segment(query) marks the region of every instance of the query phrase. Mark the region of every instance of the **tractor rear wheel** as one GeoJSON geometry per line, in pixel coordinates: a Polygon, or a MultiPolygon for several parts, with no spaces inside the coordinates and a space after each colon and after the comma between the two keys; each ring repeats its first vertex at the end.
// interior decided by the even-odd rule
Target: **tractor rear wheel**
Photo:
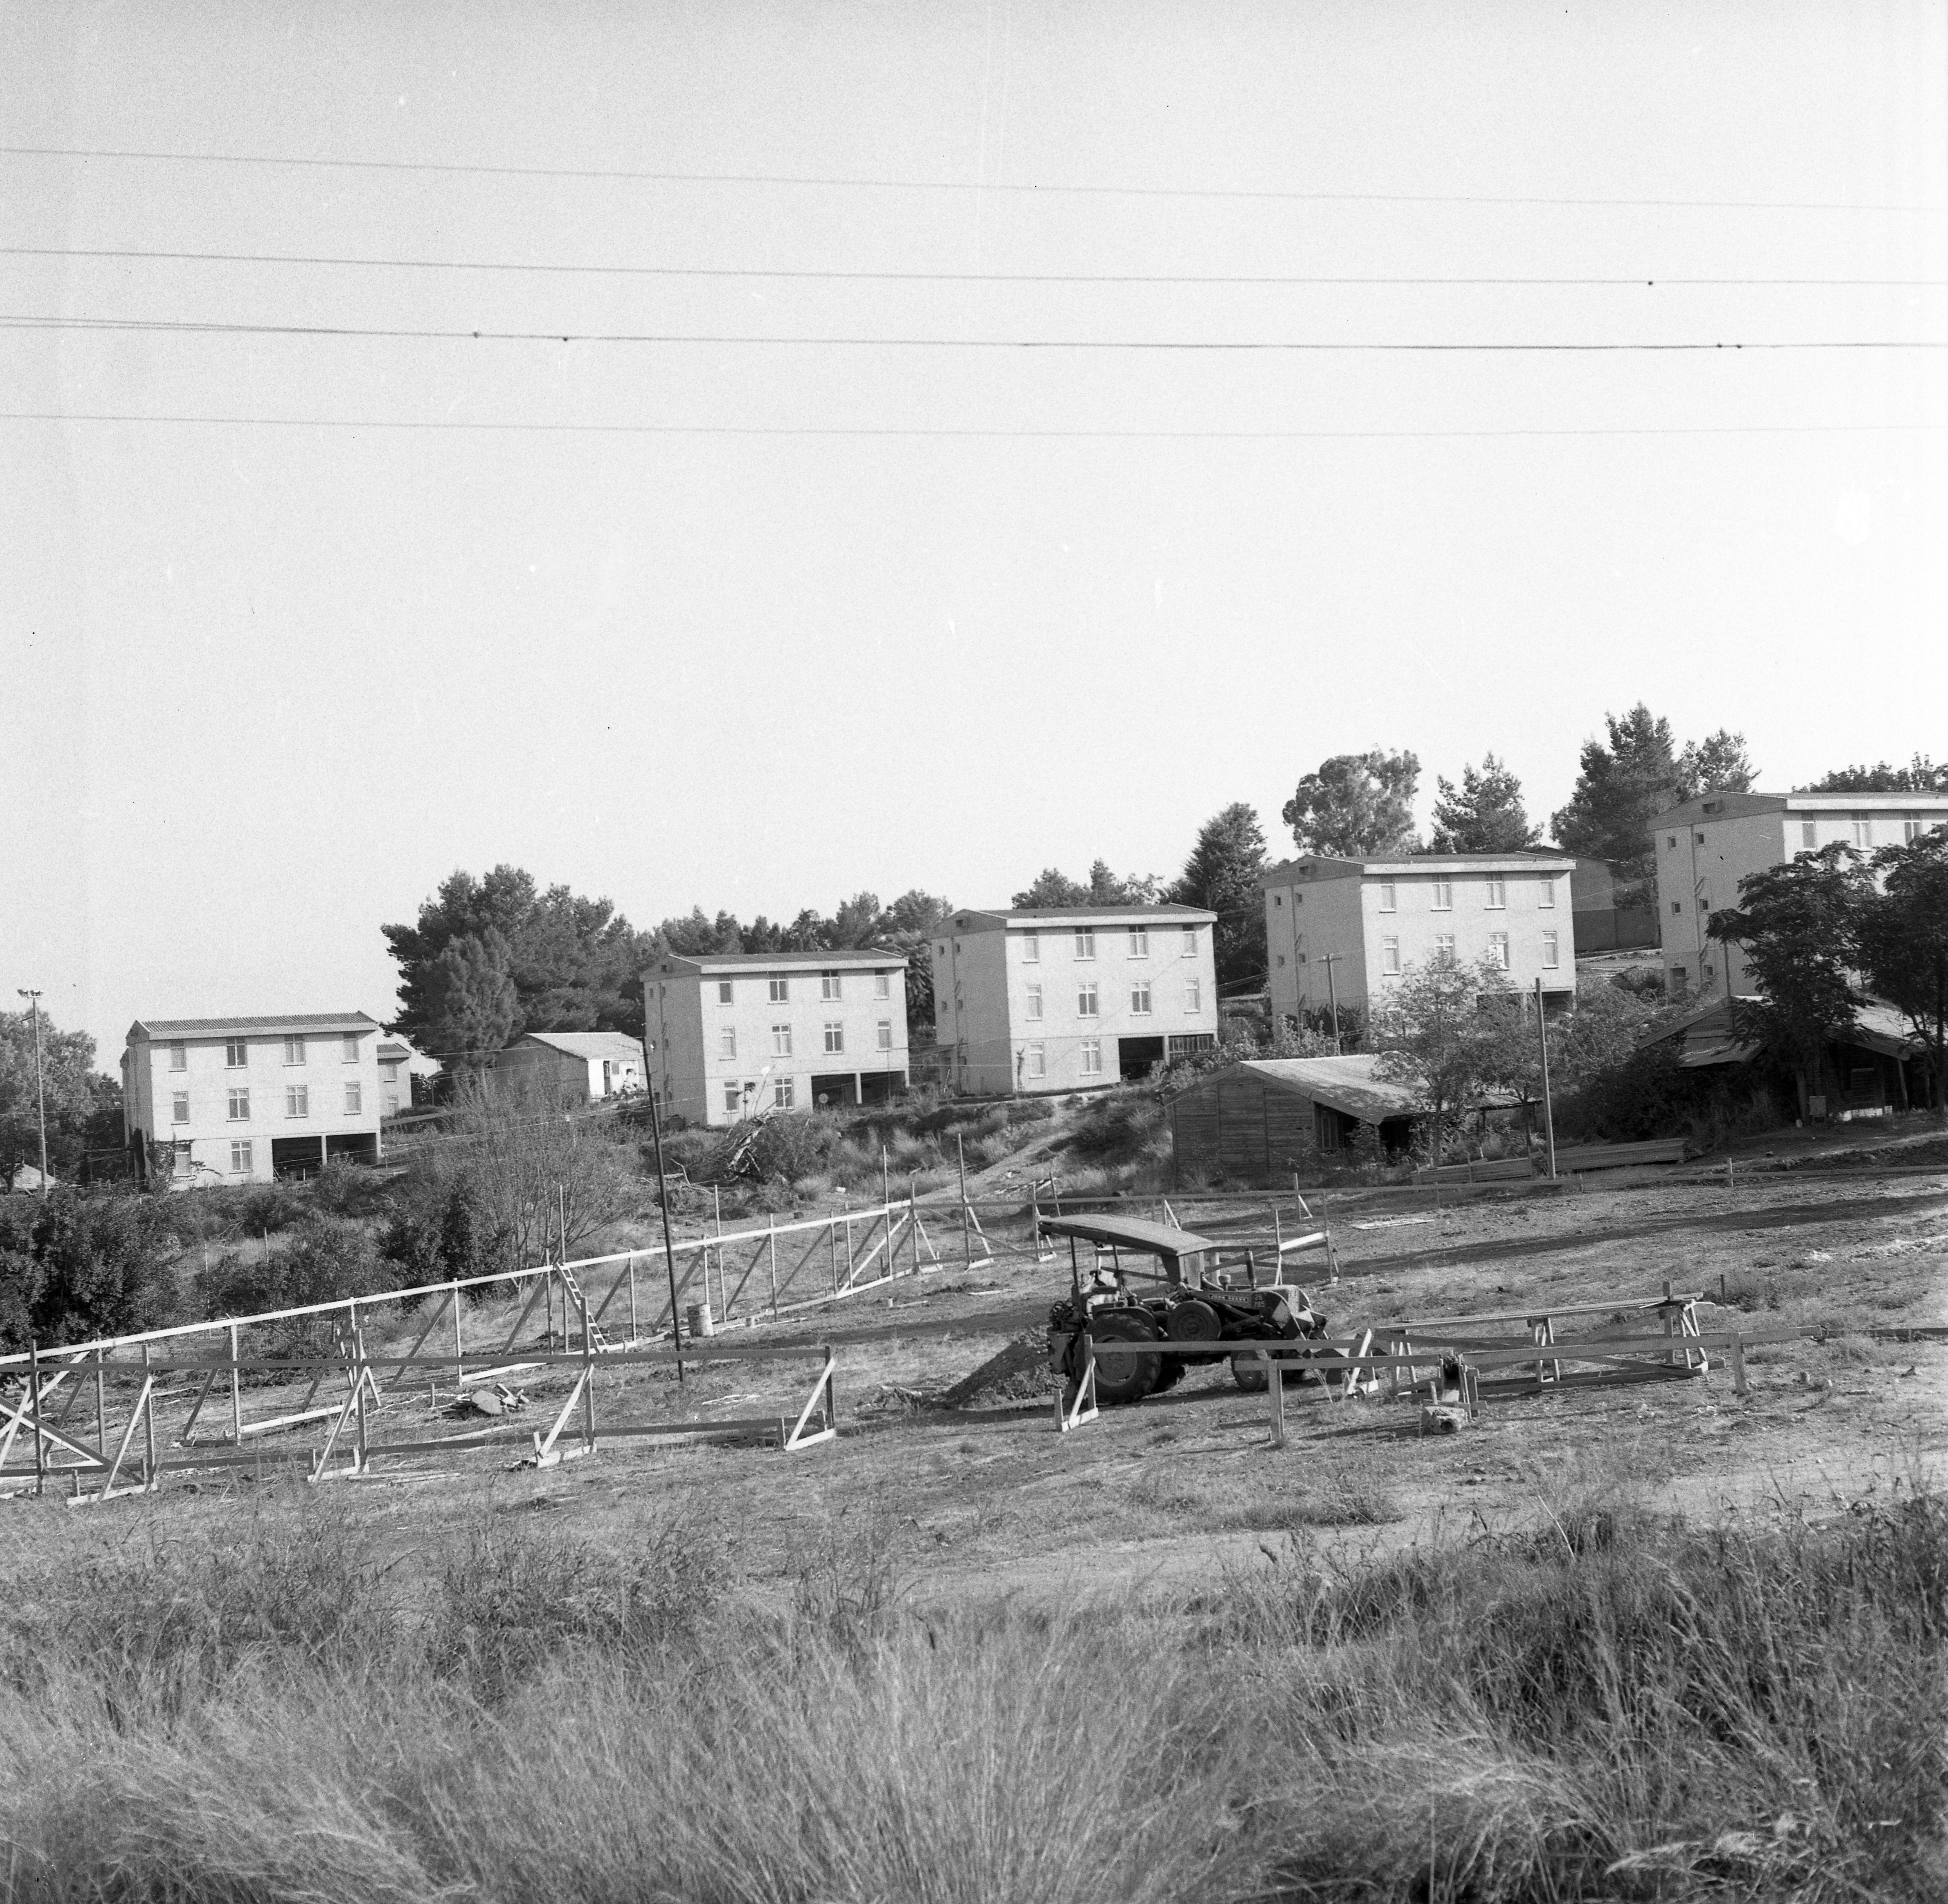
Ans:
{"type": "Polygon", "coordinates": [[[1162,1372],[1163,1359],[1155,1347],[1157,1334],[1148,1317],[1134,1310],[1112,1310],[1091,1318],[1090,1332],[1093,1339],[1097,1400],[1103,1406],[1134,1403],[1157,1388],[1162,1372]],[[1146,1350],[1112,1348],[1110,1344],[1124,1342],[1146,1344],[1146,1350]]]}

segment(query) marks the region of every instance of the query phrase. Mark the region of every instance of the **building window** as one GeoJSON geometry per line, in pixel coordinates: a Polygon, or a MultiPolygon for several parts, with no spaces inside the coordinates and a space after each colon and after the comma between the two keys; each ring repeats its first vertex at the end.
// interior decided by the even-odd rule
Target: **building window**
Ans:
{"type": "Polygon", "coordinates": [[[228,1119],[232,1121],[248,1121],[250,1117],[250,1091],[246,1088],[233,1088],[228,1093],[228,1119]]]}
{"type": "Polygon", "coordinates": [[[1453,904],[1452,879],[1441,878],[1433,882],[1432,909],[1437,910],[1452,910],[1453,904]]]}
{"type": "Polygon", "coordinates": [[[396,1116],[399,1113],[400,1106],[399,1096],[395,1090],[384,1093],[383,1112],[383,1115],[389,1117],[396,1116]]]}
{"type": "Polygon", "coordinates": [[[789,998],[789,981],[786,977],[774,976],[768,980],[769,1002],[774,1004],[786,1003],[789,998]]]}
{"type": "Polygon", "coordinates": [[[842,1022],[827,1021],[824,1027],[824,1049],[827,1054],[842,1053],[844,1050],[844,1028],[842,1022]]]}
{"type": "Polygon", "coordinates": [[[185,1071],[187,1068],[187,1053],[185,1043],[181,1040],[171,1042],[169,1047],[169,1069],[172,1071],[185,1071]]]}
{"type": "Polygon", "coordinates": [[[287,1086],[287,1117],[293,1118],[302,1118],[309,1117],[309,1086],[302,1085],[287,1086]]]}
{"type": "Polygon", "coordinates": [[[1193,956],[1197,953],[1199,944],[1199,928],[1193,925],[1183,928],[1183,948],[1186,954],[1193,956]]]}
{"type": "Polygon", "coordinates": [[[890,985],[892,974],[881,971],[874,974],[874,997],[879,1000],[889,1000],[891,996],[890,985]]]}
{"type": "Polygon", "coordinates": [[[1510,969],[1509,936],[1503,932],[1489,935],[1489,954],[1490,963],[1503,972],[1510,969]]]}
{"type": "Polygon", "coordinates": [[[1677,843],[1675,835],[1672,834],[1667,836],[1667,847],[1670,849],[1675,849],[1677,843]]]}
{"type": "Polygon", "coordinates": [[[1038,932],[1030,932],[1022,935],[1022,959],[1024,963],[1039,963],[1039,936],[1038,932]]]}
{"type": "Polygon", "coordinates": [[[1811,821],[1801,822],[1801,833],[1802,850],[1815,850],[1816,847],[1816,823],[1811,821]]]}
{"type": "Polygon", "coordinates": [[[1283,901],[1283,896],[1282,893],[1273,893],[1273,902],[1275,907],[1282,907],[1283,901]]]}
{"type": "Polygon", "coordinates": [[[1149,950],[1149,938],[1146,927],[1133,926],[1128,929],[1129,939],[1129,956],[1133,958],[1147,958],[1149,950]]]}
{"type": "Polygon", "coordinates": [[[1681,914],[1681,902],[1673,899],[1670,903],[1671,911],[1673,915],[1681,914]]]}
{"type": "Polygon", "coordinates": [[[233,1174],[250,1175],[253,1169],[253,1146],[251,1140],[232,1140],[230,1146],[231,1169],[233,1174]]]}
{"type": "Polygon", "coordinates": [[[773,1087],[773,1104],[775,1109],[789,1110],[795,1107],[795,1081],[789,1076],[774,1079],[773,1087]]]}
{"type": "Polygon", "coordinates": [[[720,980],[717,984],[718,1003],[721,1006],[729,1006],[734,1003],[734,983],[728,980],[720,980]]]}
{"type": "Polygon", "coordinates": [[[724,1109],[727,1113],[735,1114],[741,1109],[742,1095],[740,1084],[735,1081],[727,1081],[724,1086],[724,1109]]]}
{"type": "Polygon", "coordinates": [[[188,1124],[190,1121],[190,1096],[187,1091],[179,1091],[172,1093],[172,1124],[188,1124]]]}
{"type": "Polygon", "coordinates": [[[1852,822],[1853,843],[1856,848],[1864,850],[1872,846],[1872,821],[1868,816],[1856,814],[1852,822]]]}
{"type": "Polygon", "coordinates": [[[1100,1075],[1103,1068],[1101,1040],[1096,1038],[1081,1040],[1080,1071],[1084,1076],[1100,1075]]]}
{"type": "Polygon", "coordinates": [[[718,1051],[720,1058],[734,1059],[737,1055],[737,1041],[736,1030],[734,1025],[727,1025],[720,1027],[718,1036],[718,1051]]]}
{"type": "Polygon", "coordinates": [[[247,1040],[239,1039],[226,1041],[225,1061],[227,1068],[246,1068],[247,1063],[247,1040]]]}
{"type": "Polygon", "coordinates": [[[1030,1078],[1041,1079],[1046,1077],[1046,1046],[1039,1041],[1028,1043],[1026,1048],[1026,1075],[1030,1078]]]}
{"type": "Polygon", "coordinates": [[[284,1042],[284,1062],[287,1065],[303,1065],[306,1059],[306,1041],[302,1037],[286,1037],[284,1042]]]}
{"type": "Polygon", "coordinates": [[[1506,885],[1505,877],[1491,876],[1487,881],[1486,906],[1487,909],[1506,909],[1506,885]]]}
{"type": "Polygon", "coordinates": [[[1559,969],[1559,934],[1553,931],[1545,931],[1542,935],[1543,953],[1542,964],[1545,969],[1559,969]]]}
{"type": "Polygon", "coordinates": [[[1912,845],[1922,839],[1926,830],[1927,823],[1925,819],[1919,817],[1908,817],[1903,820],[1903,844],[1912,845]]]}
{"type": "Polygon", "coordinates": [[[821,998],[824,1000],[838,1000],[841,997],[841,973],[836,970],[827,970],[821,972],[821,998]]]}
{"type": "Polygon", "coordinates": [[[1556,882],[1553,877],[1546,877],[1540,882],[1538,904],[1541,909],[1555,909],[1556,904],[1556,882]]]}
{"type": "Polygon", "coordinates": [[[774,1056],[790,1056],[793,1053],[793,1028],[788,1022],[773,1025],[771,1030],[774,1056]]]}
{"type": "Polygon", "coordinates": [[[1096,956],[1096,938],[1093,929],[1078,929],[1075,933],[1075,956],[1078,960],[1093,960],[1096,956]]]}
{"type": "Polygon", "coordinates": [[[1378,910],[1383,913],[1393,913],[1397,910],[1396,882],[1390,881],[1380,882],[1378,889],[1379,894],[1378,910]]]}
{"type": "Polygon", "coordinates": [[[892,1025],[889,1020],[881,1020],[877,1022],[876,1028],[877,1050],[882,1052],[890,1052],[893,1048],[892,1025]]]}
{"type": "Polygon", "coordinates": [[[1276,966],[1281,969],[1284,968],[1286,963],[1286,956],[1283,954],[1276,954],[1275,963],[1276,966]]]}
{"type": "Polygon", "coordinates": [[[1146,980],[1132,986],[1131,995],[1131,1009],[1133,1015],[1149,1016],[1152,1010],[1152,996],[1150,983],[1146,980]]]}
{"type": "Polygon", "coordinates": [[[1093,981],[1079,985],[1077,995],[1077,1011],[1079,1016],[1088,1017],[1098,1016],[1098,988],[1093,981]]]}
{"type": "Polygon", "coordinates": [[[1688,984],[1688,974],[1686,968],[1681,964],[1672,966],[1670,973],[1673,990],[1681,992],[1686,989],[1688,984]]]}
{"type": "Polygon", "coordinates": [[[1040,1021],[1043,1017],[1043,988],[1038,983],[1026,987],[1025,1013],[1026,1019],[1033,1021],[1040,1021]]]}
{"type": "Polygon", "coordinates": [[[360,1040],[358,1034],[345,1034],[342,1040],[342,1054],[343,1062],[357,1062],[360,1056],[360,1040]]]}
{"type": "Polygon", "coordinates": [[[1434,940],[1435,963],[1451,966],[1456,961],[1456,940],[1453,935],[1436,935],[1434,940]]]}
{"type": "Polygon", "coordinates": [[[1382,939],[1382,969],[1384,975],[1398,975],[1401,969],[1399,938],[1390,935],[1382,939]]]}
{"type": "Polygon", "coordinates": [[[1185,1008],[1187,1012],[1195,1013],[1201,1011],[1201,979],[1193,977],[1186,980],[1185,986],[1185,1008]]]}
{"type": "Polygon", "coordinates": [[[359,1083],[352,1082],[344,1085],[344,1114],[348,1116],[362,1115],[362,1087],[359,1083]]]}
{"type": "Polygon", "coordinates": [[[383,1064],[381,1067],[382,1081],[389,1084],[395,1084],[399,1081],[399,1065],[395,1060],[383,1064]]]}

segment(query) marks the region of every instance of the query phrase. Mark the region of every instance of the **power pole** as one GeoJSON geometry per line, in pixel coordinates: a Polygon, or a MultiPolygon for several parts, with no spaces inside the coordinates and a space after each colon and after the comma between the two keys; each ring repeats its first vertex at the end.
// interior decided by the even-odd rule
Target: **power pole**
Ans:
{"type": "Polygon", "coordinates": [[[1340,1045],[1340,1031],[1336,1001],[1336,988],[1332,968],[1335,963],[1346,955],[1328,954],[1323,956],[1328,978],[1330,1016],[1335,1049],[1338,1053],[1340,1045]]]}
{"type": "Polygon", "coordinates": [[[39,989],[16,988],[19,995],[29,1000],[33,1025],[36,1084],[41,1195],[45,1198],[49,1192],[48,1171],[42,1044],[38,1016],[38,999],[42,994],[39,989]]]}
{"type": "Polygon", "coordinates": [[[1557,1177],[1557,1160],[1554,1133],[1542,979],[1539,975],[1535,982],[1535,995],[1540,1056],[1541,1086],[1549,1176],[1552,1180],[1557,1177]]]}
{"type": "MultiPolygon", "coordinates": [[[[681,1319],[678,1309],[678,1286],[675,1273],[673,1242],[668,1205],[668,1187],[664,1162],[657,1084],[655,1071],[650,1069],[650,1093],[653,1134],[664,1238],[672,1334],[679,1387],[682,1386],[684,1378],[681,1347],[681,1319]]],[[[646,1065],[648,1062],[647,1042],[646,1039],[646,1065]]]]}

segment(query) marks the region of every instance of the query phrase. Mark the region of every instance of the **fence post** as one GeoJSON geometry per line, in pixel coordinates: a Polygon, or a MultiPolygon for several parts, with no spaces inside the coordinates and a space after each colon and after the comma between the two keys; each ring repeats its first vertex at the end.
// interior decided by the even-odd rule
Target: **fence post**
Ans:
{"type": "Polygon", "coordinates": [[[104,1351],[98,1350],[95,1357],[96,1446],[98,1451],[106,1450],[104,1351]]]}
{"type": "Polygon", "coordinates": [[[768,1212],[768,1237],[767,1244],[771,1310],[774,1319],[777,1313],[778,1303],[778,1288],[775,1236],[776,1223],[775,1212],[768,1212]]]}
{"type": "Polygon", "coordinates": [[[592,1453],[595,1444],[595,1423],[594,1397],[594,1356],[587,1298],[585,1294],[580,1298],[583,1346],[583,1438],[585,1450],[592,1453]]]}
{"type": "Polygon", "coordinates": [[[461,1314],[462,1298],[458,1281],[456,1277],[452,1287],[451,1298],[453,1307],[453,1331],[455,1359],[455,1383],[457,1390],[461,1387],[464,1374],[464,1355],[461,1328],[461,1314]]]}
{"type": "Polygon", "coordinates": [[[355,1358],[354,1374],[356,1442],[356,1474],[364,1475],[367,1465],[366,1363],[362,1323],[354,1315],[353,1335],[355,1358]]]}
{"type": "Polygon", "coordinates": [[[630,1329],[630,1341],[632,1347],[638,1339],[637,1298],[634,1264],[634,1252],[631,1250],[627,1258],[627,1273],[628,1282],[630,1329]]]}
{"type": "Polygon", "coordinates": [[[41,1385],[39,1369],[37,1338],[29,1336],[29,1405],[34,1422],[33,1442],[36,1475],[35,1491],[37,1499],[43,1493],[45,1461],[41,1425],[41,1385]]]}
{"type": "Polygon", "coordinates": [[[957,1130],[957,1148],[960,1192],[960,1214],[964,1269],[971,1269],[971,1232],[964,1152],[964,1141],[961,1133],[957,1130]]]}
{"type": "Polygon", "coordinates": [[[241,1451],[240,1372],[240,1326],[234,1323],[229,1328],[231,1408],[232,1422],[232,1445],[241,1451]]]}
{"type": "Polygon", "coordinates": [[[153,1396],[150,1368],[152,1354],[149,1345],[145,1343],[142,1351],[144,1380],[141,1402],[144,1430],[144,1491],[152,1490],[156,1482],[156,1451],[153,1396]]]}

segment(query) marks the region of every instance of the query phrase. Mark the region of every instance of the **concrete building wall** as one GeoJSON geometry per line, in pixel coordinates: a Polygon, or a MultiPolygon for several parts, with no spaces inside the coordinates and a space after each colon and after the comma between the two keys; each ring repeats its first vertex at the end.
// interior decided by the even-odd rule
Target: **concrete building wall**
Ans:
{"type": "Polygon", "coordinates": [[[304,1031],[302,1058],[287,1061],[285,1034],[265,1031],[239,1031],[244,1063],[231,1064],[231,1036],[203,1034],[178,1040],[132,1037],[125,1055],[125,1136],[139,1129],[146,1139],[177,1146],[176,1183],[270,1181],[275,1173],[273,1143],[312,1140],[318,1146],[315,1168],[321,1168],[330,1151],[329,1140],[369,1137],[376,1148],[383,1109],[377,1027],[360,1033],[304,1031]]]}
{"type": "MultiPolygon", "coordinates": [[[[876,1088],[903,1088],[909,1066],[903,969],[896,960],[873,967],[751,965],[734,972],[655,972],[644,977],[651,1023],[659,1025],[670,1084],[668,1109],[693,1121],[716,1127],[762,1110],[817,1109],[820,1080],[849,1079],[853,1101],[876,1088]]],[[[652,1060],[652,1072],[661,1080],[666,1067],[652,1060]]]]}

